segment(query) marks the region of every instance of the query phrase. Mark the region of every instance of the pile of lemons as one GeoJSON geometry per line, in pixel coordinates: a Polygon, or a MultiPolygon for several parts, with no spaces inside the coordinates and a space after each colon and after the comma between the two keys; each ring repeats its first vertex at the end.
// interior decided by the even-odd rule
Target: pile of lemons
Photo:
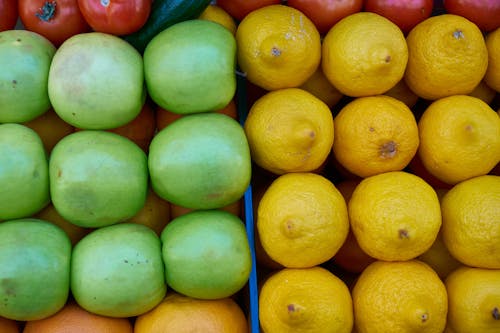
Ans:
{"type": "Polygon", "coordinates": [[[492,171],[500,160],[500,117],[490,105],[500,88],[500,28],[485,37],[477,26],[463,17],[447,14],[433,16],[421,22],[406,36],[394,23],[377,14],[366,12],[352,14],[339,21],[323,37],[303,13],[289,6],[271,5],[250,12],[239,24],[236,31],[238,62],[250,85],[261,88],[260,95],[252,102],[244,127],[257,170],[254,176],[258,260],[263,270],[259,297],[260,323],[264,332],[437,332],[492,332],[500,329],[500,176],[492,171]],[[350,280],[335,273],[338,267],[353,272],[350,280]]]}

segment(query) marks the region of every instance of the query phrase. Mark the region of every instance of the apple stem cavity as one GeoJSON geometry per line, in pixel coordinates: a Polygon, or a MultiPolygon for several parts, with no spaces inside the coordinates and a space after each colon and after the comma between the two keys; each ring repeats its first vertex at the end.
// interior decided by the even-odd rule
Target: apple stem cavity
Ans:
{"type": "Polygon", "coordinates": [[[56,1],[46,1],[43,5],[43,6],[39,8],[39,11],[35,13],[35,16],[41,20],[47,22],[52,19],[55,15],[56,7],[56,1]]]}

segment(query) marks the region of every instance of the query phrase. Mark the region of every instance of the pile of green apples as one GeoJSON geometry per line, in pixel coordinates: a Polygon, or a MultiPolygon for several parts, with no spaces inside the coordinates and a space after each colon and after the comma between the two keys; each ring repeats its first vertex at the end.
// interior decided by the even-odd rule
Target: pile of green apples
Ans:
{"type": "Polygon", "coordinates": [[[79,34],[68,39],[57,49],[41,35],[25,30],[10,30],[0,32],[0,196],[0,316],[21,321],[40,319],[54,314],[72,297],[85,309],[98,314],[116,317],[136,316],[153,308],[164,298],[168,287],[191,297],[210,299],[232,296],[246,284],[251,270],[251,253],[244,223],[239,217],[219,209],[242,198],[250,183],[251,161],[248,143],[240,123],[228,116],[212,112],[228,104],[236,93],[235,59],[236,43],[232,34],[223,27],[210,21],[191,20],[173,25],[152,39],[143,54],[116,36],[95,32],[79,34]],[[138,115],[148,95],[159,106],[184,116],[155,134],[147,153],[126,137],[106,130],[125,125],[138,115]],[[144,206],[149,188],[166,201],[188,208],[192,211],[169,222],[159,235],[145,225],[126,222],[144,206]],[[36,131],[22,124],[47,112],[51,107],[64,122],[81,129],[62,138],[48,153],[36,131]],[[65,231],[53,223],[33,216],[51,203],[59,214],[70,223],[93,230],[73,246],[65,231]]]}

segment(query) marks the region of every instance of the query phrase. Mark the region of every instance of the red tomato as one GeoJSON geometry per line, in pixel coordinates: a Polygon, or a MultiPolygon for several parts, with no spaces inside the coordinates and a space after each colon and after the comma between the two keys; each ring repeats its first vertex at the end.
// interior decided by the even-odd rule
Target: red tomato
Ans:
{"type": "Polygon", "coordinates": [[[416,25],[427,18],[431,16],[433,9],[433,0],[365,0],[365,11],[373,12],[385,17],[397,25],[406,34],[416,25]]]}
{"type": "Polygon", "coordinates": [[[90,30],[90,28],[84,19],[80,11],[76,0],[19,0],[19,16],[26,30],[34,31],[45,37],[49,40],[56,46],[58,46],[67,39],[72,36],[90,30]]]}
{"type": "Polygon", "coordinates": [[[343,18],[351,14],[361,11],[363,0],[288,0],[287,4],[299,10],[307,16],[315,25],[320,33],[321,34],[326,34],[333,25],[343,18]]]}
{"type": "Polygon", "coordinates": [[[18,15],[17,0],[0,0],[0,31],[10,30],[14,28],[18,19],[18,15]]]}
{"type": "Polygon", "coordinates": [[[444,0],[444,6],[447,12],[453,14],[463,16],[476,24],[482,31],[487,32],[492,31],[500,27],[500,0],[444,0]]]}
{"type": "Polygon", "coordinates": [[[234,18],[240,22],[247,14],[256,9],[269,5],[277,4],[281,4],[281,0],[217,0],[217,5],[223,9],[228,13],[234,18]]]}
{"type": "Polygon", "coordinates": [[[117,35],[126,35],[137,31],[145,24],[149,16],[151,10],[152,0],[77,0],[83,15],[91,27],[96,31],[117,35]]]}

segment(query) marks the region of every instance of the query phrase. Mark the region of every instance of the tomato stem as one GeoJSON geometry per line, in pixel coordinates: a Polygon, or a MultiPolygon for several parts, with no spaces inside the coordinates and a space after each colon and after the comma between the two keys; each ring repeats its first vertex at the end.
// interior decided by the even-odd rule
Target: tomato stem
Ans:
{"type": "Polygon", "coordinates": [[[39,9],[37,13],[35,13],[35,16],[44,21],[47,22],[54,17],[56,8],[56,1],[46,1],[43,6],[39,9]]]}

